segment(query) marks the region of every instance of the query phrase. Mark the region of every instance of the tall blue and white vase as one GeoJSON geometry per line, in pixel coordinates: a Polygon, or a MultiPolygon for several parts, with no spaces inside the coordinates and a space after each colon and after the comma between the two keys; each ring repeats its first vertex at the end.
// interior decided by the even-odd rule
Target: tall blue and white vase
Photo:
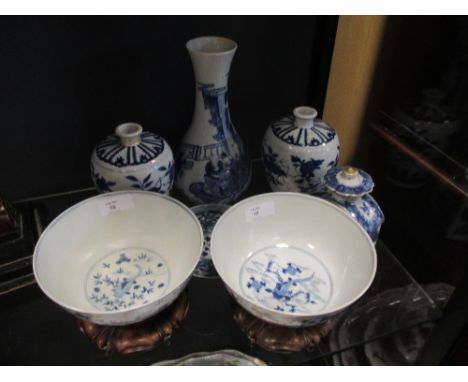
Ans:
{"type": "Polygon", "coordinates": [[[313,108],[305,106],[294,108],[292,116],[288,116],[270,125],[264,135],[262,146],[262,157],[268,183],[273,191],[288,191],[319,195],[323,192],[323,180],[326,173],[338,163],[340,144],[336,131],[322,120],[317,119],[317,111],[313,108]]]}
{"type": "Polygon", "coordinates": [[[251,170],[250,161],[243,144],[231,121],[228,100],[228,80],[231,63],[238,45],[230,39],[219,37],[201,37],[190,40],[186,45],[192,61],[195,79],[195,107],[191,125],[183,138],[177,154],[177,162],[176,187],[180,190],[192,201],[198,203],[232,203],[246,189],[250,181],[251,170]]]}
{"type": "Polygon", "coordinates": [[[174,181],[174,159],[172,151],[167,142],[160,136],[150,132],[144,131],[141,125],[134,123],[125,123],[118,126],[115,130],[115,134],[109,136],[98,144],[93,151],[91,159],[91,176],[97,190],[101,193],[124,190],[133,190],[137,189],[157,192],[163,194],[169,194],[174,181]]]}
{"type": "Polygon", "coordinates": [[[384,215],[379,205],[370,194],[374,188],[374,184],[373,180],[369,174],[362,170],[350,166],[346,167],[335,167],[328,172],[325,177],[325,185],[329,193],[327,199],[337,204],[348,212],[366,231],[374,243],[378,240],[380,229],[384,221],[384,215]]]}

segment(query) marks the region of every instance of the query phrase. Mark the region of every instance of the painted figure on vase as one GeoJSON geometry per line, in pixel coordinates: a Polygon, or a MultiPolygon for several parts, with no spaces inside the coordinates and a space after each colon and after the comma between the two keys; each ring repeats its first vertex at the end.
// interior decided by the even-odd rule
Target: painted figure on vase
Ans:
{"type": "Polygon", "coordinates": [[[228,100],[228,92],[227,81],[230,64],[237,45],[231,40],[215,37],[207,37],[189,41],[187,46],[191,55],[196,77],[196,98],[194,116],[189,130],[184,137],[178,151],[176,185],[183,193],[193,201],[200,203],[228,203],[234,201],[247,186],[250,180],[250,162],[242,142],[231,121],[228,100]],[[217,40],[217,50],[207,52],[204,46],[212,43],[217,40]],[[208,80],[202,82],[198,77],[208,80]],[[214,70],[209,71],[209,67],[214,70]]]}

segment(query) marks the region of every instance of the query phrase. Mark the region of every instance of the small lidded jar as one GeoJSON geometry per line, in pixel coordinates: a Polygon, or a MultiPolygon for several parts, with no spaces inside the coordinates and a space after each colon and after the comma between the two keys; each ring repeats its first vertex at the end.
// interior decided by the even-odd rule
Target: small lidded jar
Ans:
{"type": "Polygon", "coordinates": [[[374,187],[374,183],[370,175],[366,172],[360,169],[349,166],[347,167],[335,167],[328,172],[325,177],[325,185],[330,195],[329,199],[345,209],[352,217],[356,219],[359,223],[367,232],[374,243],[377,241],[382,223],[384,222],[384,215],[376,201],[370,194],[374,187]]]}
{"type": "Polygon", "coordinates": [[[101,193],[124,190],[133,190],[137,189],[157,192],[163,194],[168,194],[172,187],[174,179],[174,162],[173,153],[169,145],[161,136],[143,130],[142,126],[136,123],[125,123],[118,126],[115,130],[115,134],[109,136],[98,144],[93,151],[91,159],[91,175],[97,190],[101,193]]]}

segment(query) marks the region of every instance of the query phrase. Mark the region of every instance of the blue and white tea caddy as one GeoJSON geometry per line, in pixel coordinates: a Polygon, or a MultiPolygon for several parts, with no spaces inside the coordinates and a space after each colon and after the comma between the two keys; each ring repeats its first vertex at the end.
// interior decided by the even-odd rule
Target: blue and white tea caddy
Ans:
{"type": "Polygon", "coordinates": [[[273,191],[287,191],[315,194],[322,192],[324,175],[331,169],[335,167],[339,158],[339,140],[336,131],[322,120],[317,119],[317,112],[313,107],[302,106],[294,109],[293,114],[278,121],[269,126],[264,135],[262,147],[262,157],[268,183],[273,191]]]}
{"type": "Polygon", "coordinates": [[[160,136],[150,132],[144,131],[141,125],[134,123],[125,123],[118,126],[115,130],[115,134],[109,136],[97,145],[93,151],[91,159],[91,175],[96,188],[101,193],[124,190],[132,190],[137,189],[157,192],[163,194],[168,194],[172,187],[174,180],[174,162],[173,153],[167,142],[160,136]]]}
{"type": "Polygon", "coordinates": [[[356,219],[367,232],[375,244],[378,238],[381,226],[384,221],[384,216],[379,206],[375,200],[370,194],[374,187],[374,183],[370,175],[362,170],[349,166],[343,168],[339,167],[335,167],[328,172],[325,177],[325,186],[329,192],[329,199],[345,209],[352,217],[356,219]]]}

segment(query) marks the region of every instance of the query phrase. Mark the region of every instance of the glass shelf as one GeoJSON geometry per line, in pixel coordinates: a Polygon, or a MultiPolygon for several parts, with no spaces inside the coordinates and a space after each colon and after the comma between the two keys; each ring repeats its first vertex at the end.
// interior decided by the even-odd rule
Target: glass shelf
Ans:
{"type": "Polygon", "coordinates": [[[454,288],[449,285],[441,283],[434,283],[421,286],[411,276],[382,242],[378,242],[377,246],[378,258],[378,271],[375,279],[371,287],[361,300],[349,308],[340,318],[329,338],[320,348],[323,354],[335,353],[332,364],[339,365],[403,365],[414,364],[416,356],[433,327],[433,321],[441,317],[441,309],[451,296],[454,288]],[[415,327],[422,324],[422,331],[415,327]],[[339,351],[344,353],[336,355],[339,351]]]}
{"type": "MultiPolygon", "coordinates": [[[[463,136],[450,135],[443,140],[451,138],[449,146],[444,140],[444,145],[436,143],[436,138],[429,139],[401,120],[395,115],[382,111],[379,114],[379,120],[372,124],[373,129],[390,144],[389,159],[392,163],[391,177],[404,187],[417,187],[424,182],[428,174],[433,176],[455,192],[465,198],[468,197],[468,165],[466,155],[466,148],[463,143],[467,138],[463,136]]],[[[438,128],[443,131],[443,127],[438,128]]]]}
{"type": "MultiPolygon", "coordinates": [[[[47,298],[33,282],[29,262],[19,277],[21,283],[9,293],[0,294],[0,337],[5,345],[0,348],[0,363],[10,364],[63,365],[149,365],[160,361],[178,358],[193,352],[235,349],[258,358],[271,365],[291,365],[324,364],[325,357],[387,337],[392,334],[437,319],[442,314],[436,302],[428,294],[411,276],[383,243],[377,243],[378,263],[376,278],[367,293],[355,304],[339,315],[335,330],[312,352],[304,351],[299,353],[281,354],[266,351],[252,344],[236,325],[231,316],[232,300],[220,279],[192,278],[188,286],[189,314],[175,332],[169,343],[161,345],[152,351],[129,355],[107,354],[99,349],[79,332],[76,319],[47,298]]],[[[17,201],[14,205],[23,209],[27,206],[39,212],[43,228],[62,211],[77,202],[95,194],[93,189],[17,201]]],[[[244,197],[269,191],[260,161],[253,162],[252,182],[244,197]]],[[[191,205],[175,193],[172,195],[191,205]]],[[[23,257],[32,255],[26,252],[23,257]]],[[[7,282],[14,283],[14,279],[7,282]]]]}
{"type": "MultiPolygon", "coordinates": [[[[373,193],[385,214],[386,221],[382,228],[381,237],[416,279],[422,282],[444,281],[452,285],[458,285],[468,264],[466,253],[466,244],[468,240],[468,160],[466,146],[468,139],[468,130],[460,127],[456,132],[443,133],[439,143],[433,130],[431,135],[420,126],[412,125],[395,112],[380,111],[377,119],[370,124],[373,135],[369,134],[373,141],[372,159],[367,162],[367,166],[372,166],[372,174],[377,186],[373,193]]],[[[445,125],[441,124],[432,127],[444,130],[445,125]]]]}

